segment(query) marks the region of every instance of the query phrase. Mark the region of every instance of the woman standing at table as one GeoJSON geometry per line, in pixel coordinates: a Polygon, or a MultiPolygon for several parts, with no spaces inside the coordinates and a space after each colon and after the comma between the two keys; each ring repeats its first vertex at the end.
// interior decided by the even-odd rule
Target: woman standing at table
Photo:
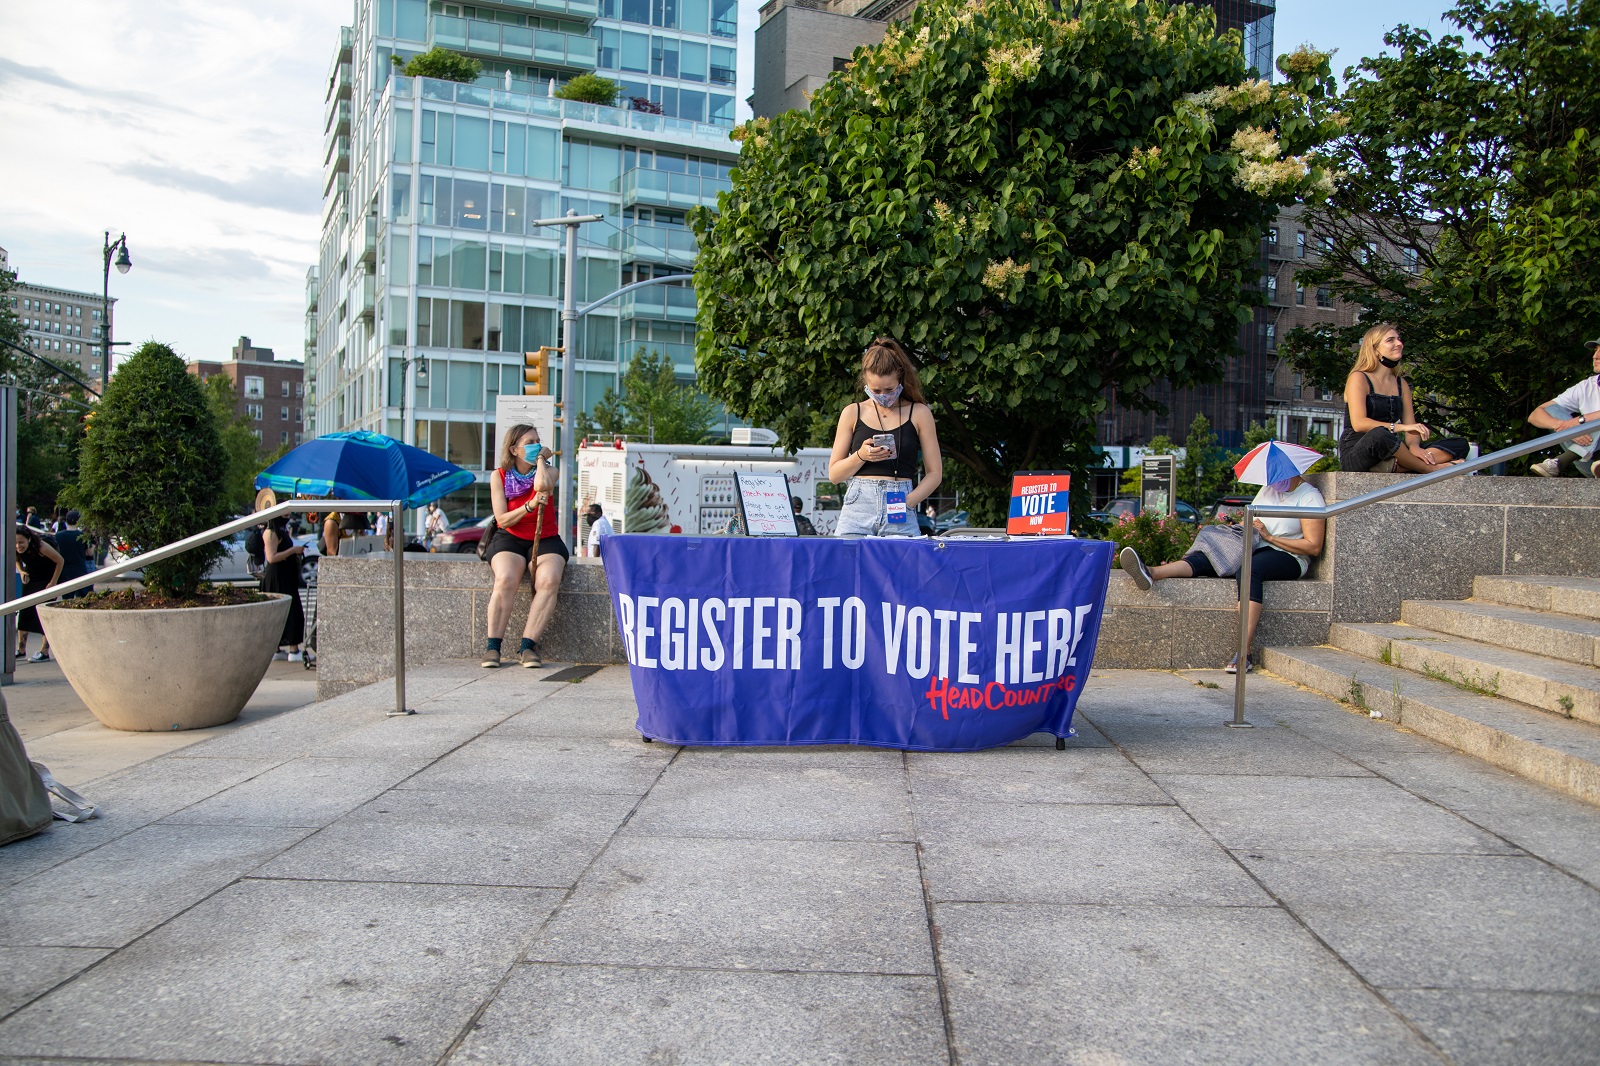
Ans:
{"type": "Polygon", "coordinates": [[[561,538],[553,494],[556,484],[555,473],[546,459],[536,427],[522,423],[507,429],[499,466],[489,477],[496,528],[484,554],[493,571],[493,588],[487,610],[487,649],[480,665],[493,669],[501,664],[501,644],[524,573],[530,577],[533,593],[517,659],[525,669],[543,666],[536,641],[552,615],[570,551],[561,538]]]}
{"type": "Polygon", "coordinates": [[[869,398],[846,406],[840,414],[829,466],[829,480],[835,483],[848,481],[846,496],[834,530],[835,536],[918,536],[919,530],[915,516],[920,505],[942,482],[942,460],[935,425],[915,367],[903,347],[890,337],[877,337],[864,353],[858,382],[869,398]],[[925,475],[913,486],[920,451],[925,475]]]}

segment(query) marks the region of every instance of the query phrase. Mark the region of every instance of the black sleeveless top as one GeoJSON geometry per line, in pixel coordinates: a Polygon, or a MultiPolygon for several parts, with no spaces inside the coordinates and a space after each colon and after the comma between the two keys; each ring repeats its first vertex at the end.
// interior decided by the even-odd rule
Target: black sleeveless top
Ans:
{"type": "Polygon", "coordinates": [[[916,405],[911,404],[911,411],[901,425],[892,430],[885,430],[874,427],[862,417],[862,401],[857,401],[857,424],[851,436],[852,450],[858,454],[863,443],[879,433],[888,432],[895,434],[898,455],[892,459],[864,463],[854,476],[886,477],[910,480],[914,478],[920,447],[920,440],[910,416],[916,405]]]}
{"type": "MultiPolygon", "coordinates": [[[[1370,378],[1363,371],[1362,376],[1368,381],[1369,393],[1366,399],[1366,417],[1386,425],[1403,421],[1403,404],[1402,399],[1404,387],[1403,378],[1401,384],[1402,393],[1392,395],[1378,393],[1370,378]]],[[[1349,404],[1345,404],[1345,428],[1341,436],[1341,443],[1347,438],[1361,437],[1362,433],[1353,429],[1349,404]]]]}

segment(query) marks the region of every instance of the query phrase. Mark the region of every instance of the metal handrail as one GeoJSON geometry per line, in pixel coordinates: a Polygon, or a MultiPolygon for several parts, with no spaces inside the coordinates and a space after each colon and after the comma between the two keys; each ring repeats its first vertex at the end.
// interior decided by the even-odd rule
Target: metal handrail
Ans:
{"type": "MultiPolygon", "coordinates": [[[[278,516],[307,511],[311,504],[320,509],[346,501],[323,499],[299,499],[284,502],[159,548],[144,552],[81,577],[52,586],[40,592],[0,603],[0,619],[29,608],[46,604],[73,592],[89,588],[96,583],[171,557],[253,527],[278,516]]],[[[396,706],[390,717],[415,714],[405,706],[404,615],[403,550],[394,550],[395,653],[396,706]]],[[[356,502],[365,510],[387,510],[392,513],[391,526],[398,542],[403,519],[403,500],[361,500],[356,502]]]]}
{"type": "Polygon", "coordinates": [[[1458,477],[1470,474],[1587,434],[1600,435],[1600,423],[1580,424],[1457,464],[1453,464],[1337,503],[1316,507],[1259,507],[1252,503],[1245,505],[1242,521],[1246,542],[1239,573],[1239,648],[1235,689],[1234,719],[1226,725],[1245,728],[1251,727],[1244,717],[1245,686],[1248,664],[1248,593],[1252,569],[1253,520],[1257,517],[1285,517],[1307,519],[1327,519],[1458,477]]]}

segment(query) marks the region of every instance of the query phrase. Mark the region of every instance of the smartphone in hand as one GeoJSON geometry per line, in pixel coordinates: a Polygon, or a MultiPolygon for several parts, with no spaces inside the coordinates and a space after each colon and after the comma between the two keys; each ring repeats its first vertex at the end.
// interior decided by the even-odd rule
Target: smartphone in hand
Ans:
{"type": "Polygon", "coordinates": [[[897,440],[895,434],[891,432],[874,434],[870,441],[874,447],[887,449],[889,453],[889,458],[897,458],[897,440]]]}

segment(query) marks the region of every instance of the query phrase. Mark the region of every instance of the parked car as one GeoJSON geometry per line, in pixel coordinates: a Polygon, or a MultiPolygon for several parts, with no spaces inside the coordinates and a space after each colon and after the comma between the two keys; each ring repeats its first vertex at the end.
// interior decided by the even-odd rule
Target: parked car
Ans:
{"type": "Polygon", "coordinates": [[[453,530],[465,528],[478,525],[486,521],[486,517],[482,516],[470,516],[456,519],[448,526],[448,530],[453,530]]]}
{"type": "Polygon", "coordinates": [[[492,516],[469,520],[471,524],[463,525],[459,522],[444,532],[436,536],[431,550],[436,553],[475,553],[492,516]]]}
{"type": "MultiPolygon", "coordinates": [[[[1138,497],[1117,497],[1111,501],[1104,510],[1091,512],[1089,517],[1108,523],[1120,521],[1124,514],[1136,516],[1141,512],[1142,502],[1138,497]]],[[[1179,500],[1175,506],[1175,513],[1180,522],[1198,526],[1203,520],[1199,511],[1187,502],[1179,500]]]]}
{"type": "Polygon", "coordinates": [[[968,525],[968,511],[952,508],[936,514],[932,520],[932,528],[934,533],[941,534],[953,528],[964,527],[968,525]]]}
{"type": "Polygon", "coordinates": [[[1247,496],[1224,496],[1208,510],[1208,520],[1212,522],[1238,522],[1242,517],[1244,507],[1252,501],[1253,497],[1247,496]]]}

